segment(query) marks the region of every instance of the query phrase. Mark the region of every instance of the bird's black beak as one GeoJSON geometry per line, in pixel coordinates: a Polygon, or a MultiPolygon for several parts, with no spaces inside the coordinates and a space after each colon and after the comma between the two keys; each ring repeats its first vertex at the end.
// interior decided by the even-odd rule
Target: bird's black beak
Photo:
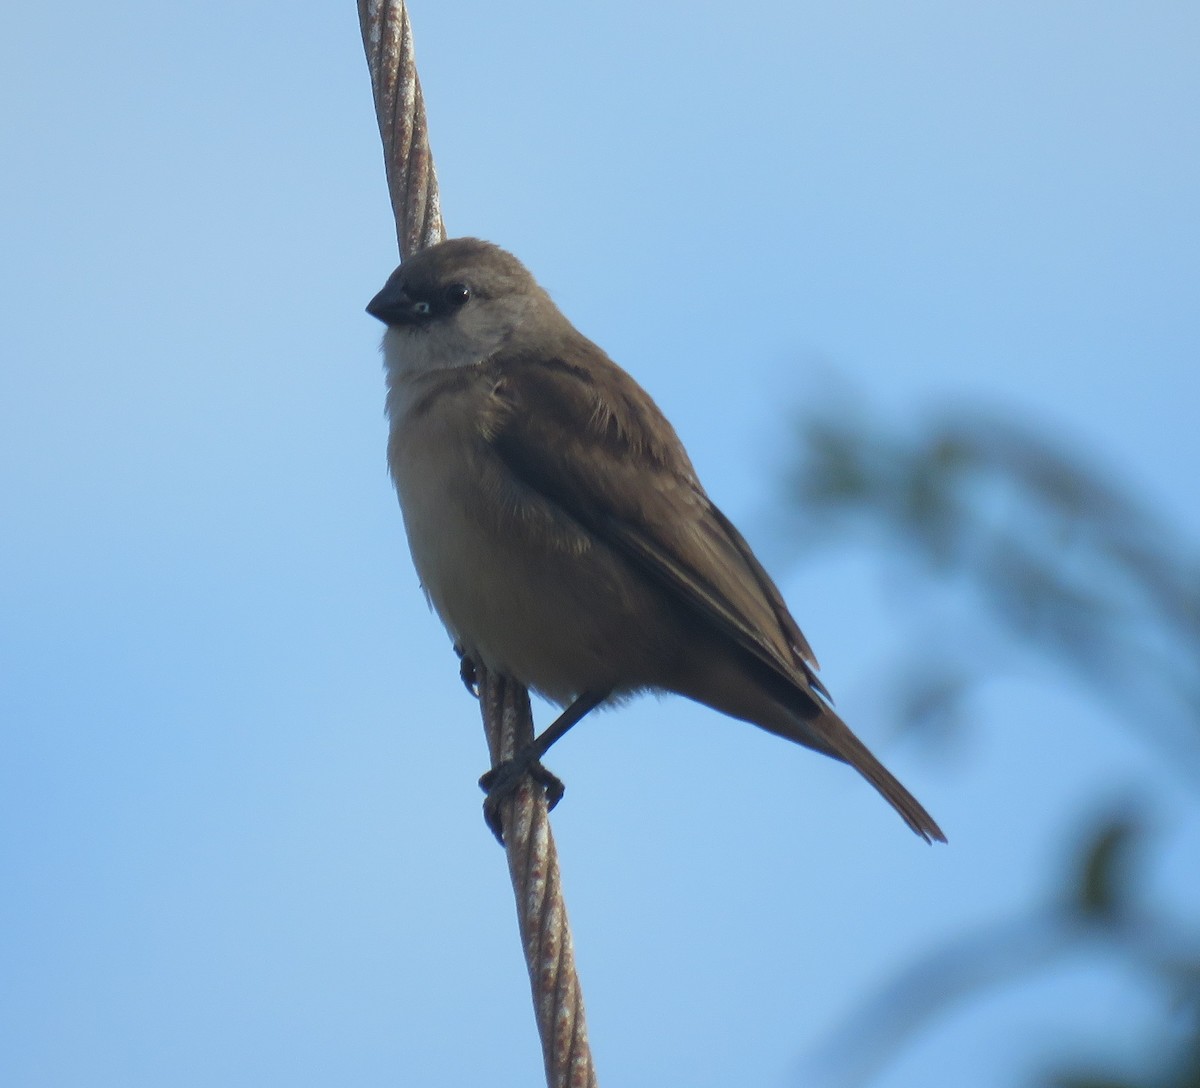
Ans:
{"type": "Polygon", "coordinates": [[[415,324],[428,317],[429,307],[427,303],[411,299],[398,281],[398,276],[393,275],[385,285],[367,305],[366,312],[389,326],[415,324]]]}

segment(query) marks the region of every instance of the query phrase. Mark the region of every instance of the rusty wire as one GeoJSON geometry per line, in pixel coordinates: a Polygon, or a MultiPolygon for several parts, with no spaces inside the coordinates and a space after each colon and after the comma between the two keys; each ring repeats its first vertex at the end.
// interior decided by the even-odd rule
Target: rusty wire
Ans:
{"type": "MultiPolygon", "coordinates": [[[[587,1037],[582,993],[574,961],[573,944],[562,893],[558,860],[543,791],[527,777],[502,805],[506,850],[549,1088],[596,1088],[597,1081],[587,1037]]],[[[360,25],[370,73],[400,251],[402,259],[445,238],[435,170],[429,145],[423,99],[416,70],[410,21],[404,0],[359,0],[360,25]]],[[[511,756],[534,735],[528,693],[521,685],[477,666],[481,710],[492,766],[511,756]]]]}
{"type": "Polygon", "coordinates": [[[404,0],[358,0],[360,26],[369,69],[385,161],[386,175],[396,226],[398,244],[402,258],[445,239],[436,174],[429,145],[423,98],[416,68],[410,21],[404,0]]]}
{"type": "MultiPolygon", "coordinates": [[[[562,892],[559,866],[543,789],[526,776],[513,795],[501,803],[507,858],[516,900],[519,926],[530,979],[549,1088],[595,1088],[597,1082],[586,1031],[582,992],[575,966],[572,939],[562,892]]],[[[525,687],[482,669],[478,670],[481,706],[493,766],[511,757],[535,736],[529,700],[525,687]]]]}

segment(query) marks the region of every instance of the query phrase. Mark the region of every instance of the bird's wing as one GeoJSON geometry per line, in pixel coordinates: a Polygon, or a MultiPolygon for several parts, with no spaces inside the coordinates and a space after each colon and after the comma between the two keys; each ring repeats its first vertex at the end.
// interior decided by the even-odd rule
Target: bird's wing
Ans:
{"type": "Polygon", "coordinates": [[[583,364],[552,356],[496,355],[486,365],[493,384],[492,407],[482,424],[485,439],[517,479],[567,516],[616,549],[688,607],[693,608],[789,684],[828,696],[814,673],[817,661],[778,591],[744,539],[706,495],[676,434],[651,399],[628,378],[616,384],[607,378],[618,369],[600,350],[587,341],[583,364]]]}

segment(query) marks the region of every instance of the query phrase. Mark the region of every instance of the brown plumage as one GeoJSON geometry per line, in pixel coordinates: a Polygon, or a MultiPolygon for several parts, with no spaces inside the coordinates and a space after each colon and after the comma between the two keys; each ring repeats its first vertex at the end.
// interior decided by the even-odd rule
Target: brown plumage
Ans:
{"type": "Polygon", "coordinates": [[[829,706],[815,658],[779,592],[740,534],[707,496],[674,429],[639,385],[571,325],[515,257],[485,242],[460,238],[423,251],[400,267],[367,309],[389,325],[384,342],[389,388],[389,465],[397,487],[415,565],[430,601],[454,638],[470,656],[565,705],[582,696],[616,698],[647,690],[676,692],[852,765],[868,780],[923,839],[945,841],[935,821],[866,748],[829,706]]]}

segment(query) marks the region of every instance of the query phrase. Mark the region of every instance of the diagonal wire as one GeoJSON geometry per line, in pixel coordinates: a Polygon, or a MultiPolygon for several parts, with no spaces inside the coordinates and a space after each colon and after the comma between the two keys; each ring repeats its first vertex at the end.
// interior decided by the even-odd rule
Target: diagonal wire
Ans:
{"type": "MultiPolygon", "coordinates": [[[[516,900],[519,926],[533,993],[549,1088],[595,1088],[597,1082],[587,1035],[582,992],[575,966],[572,937],[563,896],[559,866],[543,789],[526,776],[516,791],[501,804],[508,863],[516,900]]],[[[529,697],[522,685],[479,669],[480,698],[493,766],[511,757],[534,737],[529,697]]]]}
{"type": "MultiPolygon", "coordinates": [[[[559,866],[543,790],[526,778],[502,806],[506,850],[549,1088],[596,1088],[597,1081],[587,1036],[582,993],[574,962],[573,943],[562,892],[559,866]]],[[[420,86],[415,65],[411,27],[404,0],[359,0],[359,15],[383,147],[387,180],[402,258],[445,239],[445,233],[420,86]]],[[[529,695],[521,685],[477,666],[481,711],[493,768],[534,737],[529,695]]]]}
{"type": "Polygon", "coordinates": [[[402,258],[445,239],[436,174],[429,145],[424,103],[415,63],[410,19],[404,0],[358,0],[360,22],[384,152],[386,175],[396,226],[399,247],[402,258]]]}

